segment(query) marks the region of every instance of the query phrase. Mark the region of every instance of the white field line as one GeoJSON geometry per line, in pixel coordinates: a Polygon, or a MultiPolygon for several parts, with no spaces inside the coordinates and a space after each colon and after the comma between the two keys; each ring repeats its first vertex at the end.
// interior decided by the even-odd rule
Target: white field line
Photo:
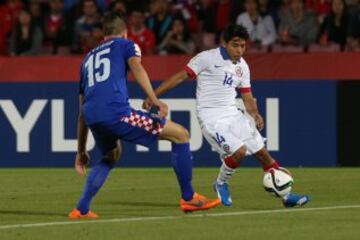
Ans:
{"type": "Polygon", "coordinates": [[[88,220],[84,220],[76,221],[72,220],[55,222],[50,222],[22,224],[6,225],[0,225],[0,230],[8,229],[25,228],[45,227],[50,226],[61,226],[68,225],[85,224],[108,223],[131,222],[151,221],[156,220],[171,220],[192,218],[207,217],[217,217],[232,216],[253,215],[283,213],[303,212],[318,211],[331,210],[360,208],[360,205],[342,205],[338,206],[330,206],[324,207],[304,208],[286,209],[264,210],[246,211],[230,212],[216,213],[196,214],[188,215],[168,216],[146,217],[117,218],[111,219],[88,220]]]}

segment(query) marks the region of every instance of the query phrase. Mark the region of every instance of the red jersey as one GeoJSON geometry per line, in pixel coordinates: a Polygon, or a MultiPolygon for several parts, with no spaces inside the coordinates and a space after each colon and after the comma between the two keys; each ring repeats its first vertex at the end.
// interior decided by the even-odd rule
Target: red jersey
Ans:
{"type": "Polygon", "coordinates": [[[46,30],[52,33],[58,32],[58,31],[61,27],[63,24],[64,20],[62,16],[60,15],[50,15],[48,19],[47,18],[46,30]]]}
{"type": "Polygon", "coordinates": [[[7,43],[7,39],[9,36],[12,28],[16,20],[18,13],[23,7],[23,6],[22,2],[18,1],[15,5],[9,5],[7,4],[0,6],[0,55],[3,54],[7,54],[8,48],[7,43]]]}
{"type": "Polygon", "coordinates": [[[144,55],[147,54],[152,53],[153,48],[154,49],[156,42],[155,36],[154,34],[149,28],[145,27],[139,32],[135,33],[131,27],[128,30],[128,38],[135,42],[137,44],[138,44],[141,50],[144,54],[144,55]]]}
{"type": "Polygon", "coordinates": [[[307,9],[314,10],[318,16],[319,15],[326,14],[330,12],[331,8],[331,2],[327,0],[306,0],[305,5],[307,9]]]}

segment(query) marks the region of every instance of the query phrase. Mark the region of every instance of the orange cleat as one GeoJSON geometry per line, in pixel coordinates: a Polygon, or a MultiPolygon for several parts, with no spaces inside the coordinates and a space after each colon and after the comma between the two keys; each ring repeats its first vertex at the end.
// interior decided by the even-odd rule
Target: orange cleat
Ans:
{"type": "Polygon", "coordinates": [[[221,203],[220,199],[209,199],[206,197],[197,193],[194,193],[193,199],[186,201],[182,199],[180,201],[180,207],[185,213],[190,212],[202,210],[207,210],[211,208],[213,208],[217,206],[221,203]]]}
{"type": "Polygon", "coordinates": [[[72,219],[81,219],[85,218],[89,219],[98,218],[100,217],[95,213],[91,211],[89,211],[89,212],[85,214],[81,214],[81,212],[77,209],[73,209],[68,215],[69,218],[72,219]]]}

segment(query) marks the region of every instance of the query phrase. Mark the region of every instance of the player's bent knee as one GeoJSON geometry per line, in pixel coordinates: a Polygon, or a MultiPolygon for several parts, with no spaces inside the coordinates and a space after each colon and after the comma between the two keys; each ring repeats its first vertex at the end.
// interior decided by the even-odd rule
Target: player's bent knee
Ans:
{"type": "Polygon", "coordinates": [[[160,139],[165,140],[163,139],[168,140],[174,143],[184,143],[189,142],[190,138],[190,135],[188,131],[182,126],[178,124],[171,121],[168,121],[165,126],[162,132],[160,133],[159,138],[160,139]]]}
{"type": "Polygon", "coordinates": [[[179,134],[179,143],[184,143],[189,142],[190,138],[190,134],[189,134],[188,130],[183,127],[181,127],[181,134],[179,134]]]}
{"type": "Polygon", "coordinates": [[[189,132],[184,128],[181,126],[180,126],[170,140],[171,141],[175,143],[185,143],[189,142],[190,138],[189,132]]]}
{"type": "Polygon", "coordinates": [[[242,161],[245,158],[247,149],[245,148],[247,147],[243,146],[241,147],[237,150],[235,151],[237,152],[233,153],[232,157],[238,162],[242,161]]]}
{"type": "Polygon", "coordinates": [[[265,148],[263,148],[261,149],[254,154],[257,159],[265,159],[270,157],[270,156],[268,152],[265,148]]]}
{"type": "Polygon", "coordinates": [[[103,160],[104,161],[108,162],[110,164],[115,165],[116,163],[120,158],[122,151],[122,150],[120,142],[117,142],[117,146],[107,153],[103,160]]]}

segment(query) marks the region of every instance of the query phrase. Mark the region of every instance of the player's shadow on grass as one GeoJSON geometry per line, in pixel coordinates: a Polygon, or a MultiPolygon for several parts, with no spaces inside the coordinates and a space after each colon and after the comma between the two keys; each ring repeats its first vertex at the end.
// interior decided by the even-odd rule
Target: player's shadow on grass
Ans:
{"type": "Polygon", "coordinates": [[[115,201],[113,202],[109,202],[110,204],[117,205],[127,206],[142,207],[169,207],[173,208],[174,207],[178,207],[179,205],[174,203],[154,202],[137,202],[131,201],[133,202],[127,201],[115,201]]]}
{"type": "Polygon", "coordinates": [[[11,215],[20,215],[37,216],[59,216],[63,217],[68,215],[65,214],[63,214],[52,212],[43,212],[37,211],[19,210],[0,210],[0,215],[4,214],[11,215]]]}

